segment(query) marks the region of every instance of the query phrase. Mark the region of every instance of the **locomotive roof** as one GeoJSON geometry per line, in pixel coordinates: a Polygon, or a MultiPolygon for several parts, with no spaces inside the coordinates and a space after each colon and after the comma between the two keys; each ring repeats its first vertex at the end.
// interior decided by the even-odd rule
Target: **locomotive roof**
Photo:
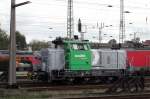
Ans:
{"type": "Polygon", "coordinates": [[[85,43],[83,44],[88,43],[89,43],[89,42],[85,40],[85,41],[73,40],[69,41],[67,40],[62,41],[65,43],[75,43],[80,44],[78,43],[82,44],[85,43]]]}

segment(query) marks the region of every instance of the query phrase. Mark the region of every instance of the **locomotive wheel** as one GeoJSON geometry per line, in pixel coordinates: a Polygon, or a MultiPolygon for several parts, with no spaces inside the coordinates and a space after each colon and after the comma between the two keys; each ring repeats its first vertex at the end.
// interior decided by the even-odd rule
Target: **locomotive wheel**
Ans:
{"type": "Polygon", "coordinates": [[[106,83],[109,84],[113,82],[114,78],[112,77],[107,77],[106,79],[106,83]]]}
{"type": "Polygon", "coordinates": [[[81,78],[81,84],[88,84],[90,80],[90,78],[81,78]]]}
{"type": "Polygon", "coordinates": [[[92,79],[92,83],[97,84],[101,83],[102,84],[106,83],[105,82],[105,79],[102,77],[94,77],[96,78],[92,79]]]}
{"type": "Polygon", "coordinates": [[[77,77],[74,79],[74,83],[77,84],[83,84],[84,80],[83,78],[77,77]]]}
{"type": "Polygon", "coordinates": [[[74,80],[76,79],[72,78],[66,78],[65,83],[69,85],[73,85],[74,84],[74,80]]]}

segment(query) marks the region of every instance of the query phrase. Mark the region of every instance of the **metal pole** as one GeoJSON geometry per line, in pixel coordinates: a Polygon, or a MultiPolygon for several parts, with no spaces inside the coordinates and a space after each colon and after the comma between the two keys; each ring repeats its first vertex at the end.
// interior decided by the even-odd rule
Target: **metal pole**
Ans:
{"type": "Polygon", "coordinates": [[[120,22],[119,35],[119,43],[124,43],[125,35],[125,22],[124,9],[124,0],[120,0],[120,22]]]}
{"type": "Polygon", "coordinates": [[[69,39],[73,39],[72,38],[74,34],[74,23],[73,10],[73,0],[68,0],[68,7],[67,20],[67,36],[69,39]]]}
{"type": "Polygon", "coordinates": [[[81,41],[84,40],[84,32],[80,32],[81,36],[81,41]]]}
{"type": "Polygon", "coordinates": [[[100,27],[99,28],[99,43],[101,43],[102,38],[102,34],[101,36],[102,33],[102,29],[104,28],[104,23],[101,23],[100,27]]]}
{"type": "Polygon", "coordinates": [[[136,33],[138,32],[134,32],[134,40],[136,40],[136,33]]]}
{"type": "Polygon", "coordinates": [[[101,28],[99,26],[99,42],[100,44],[102,39],[101,32],[101,28]]]}
{"type": "Polygon", "coordinates": [[[16,7],[18,7],[32,2],[28,1],[17,4],[15,4],[15,0],[11,0],[11,12],[10,27],[10,42],[9,57],[10,61],[9,63],[8,78],[8,85],[11,87],[17,87],[13,85],[16,85],[16,32],[15,34],[16,30],[16,7]]]}
{"type": "Polygon", "coordinates": [[[16,85],[16,33],[15,35],[16,29],[16,18],[15,14],[16,14],[15,4],[15,0],[11,0],[11,12],[10,27],[10,53],[9,58],[10,56],[9,70],[8,85],[11,86],[16,85]]]}

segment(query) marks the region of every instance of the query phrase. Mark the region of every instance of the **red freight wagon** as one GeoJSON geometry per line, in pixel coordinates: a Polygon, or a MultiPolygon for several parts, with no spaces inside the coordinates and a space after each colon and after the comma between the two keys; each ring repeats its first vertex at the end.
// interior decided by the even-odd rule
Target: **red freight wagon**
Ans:
{"type": "Polygon", "coordinates": [[[150,67],[150,50],[131,50],[127,51],[127,57],[128,59],[127,58],[129,66],[136,67],[150,67]]]}

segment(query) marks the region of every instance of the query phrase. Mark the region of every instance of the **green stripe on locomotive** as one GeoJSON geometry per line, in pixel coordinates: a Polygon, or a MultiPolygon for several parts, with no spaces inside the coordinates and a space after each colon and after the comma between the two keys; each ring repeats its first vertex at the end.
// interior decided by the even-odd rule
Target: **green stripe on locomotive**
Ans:
{"type": "Polygon", "coordinates": [[[66,69],[73,70],[91,70],[91,50],[88,42],[86,41],[64,41],[65,55],[66,65],[66,69]]]}

